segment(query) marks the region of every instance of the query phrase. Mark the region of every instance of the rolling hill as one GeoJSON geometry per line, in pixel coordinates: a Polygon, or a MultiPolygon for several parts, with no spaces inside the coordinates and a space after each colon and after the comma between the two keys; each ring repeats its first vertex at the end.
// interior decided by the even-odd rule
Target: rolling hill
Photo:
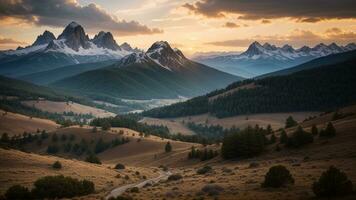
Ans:
{"type": "Polygon", "coordinates": [[[18,77],[19,79],[41,85],[46,85],[56,81],[62,79],[82,73],[86,71],[94,70],[97,69],[108,66],[114,63],[115,61],[110,60],[108,61],[98,62],[92,63],[88,63],[78,64],[61,67],[51,70],[44,71],[30,74],[24,76],[18,77]]]}
{"type": "Polygon", "coordinates": [[[237,80],[242,80],[242,78],[228,74],[189,60],[177,49],[173,50],[168,43],[163,41],[154,43],[145,53],[134,53],[125,57],[112,66],[96,70],[85,72],[78,75],[57,81],[50,86],[52,86],[86,94],[91,94],[132,99],[176,98],[180,96],[191,97],[203,94],[212,90],[223,87],[237,80]]]}
{"type": "Polygon", "coordinates": [[[174,117],[207,113],[209,112],[219,117],[225,117],[244,114],[263,113],[289,112],[298,111],[325,111],[356,102],[356,92],[355,94],[356,80],[353,75],[356,74],[356,57],[351,56],[349,59],[336,63],[298,72],[284,76],[269,77],[256,80],[248,80],[232,84],[224,89],[213,92],[206,95],[191,99],[185,102],[150,110],[143,113],[144,115],[154,117],[174,117]],[[246,88],[246,84],[255,86],[246,88]]]}

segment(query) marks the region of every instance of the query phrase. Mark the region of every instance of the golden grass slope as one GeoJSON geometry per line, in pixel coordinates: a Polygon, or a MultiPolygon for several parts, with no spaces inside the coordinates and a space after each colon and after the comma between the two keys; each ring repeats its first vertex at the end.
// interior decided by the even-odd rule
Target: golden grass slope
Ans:
{"type": "Polygon", "coordinates": [[[145,175],[148,178],[158,176],[154,169],[148,168],[144,168],[130,167],[123,171],[119,171],[112,169],[115,165],[101,165],[93,164],[73,159],[66,159],[53,156],[41,155],[31,153],[27,153],[15,150],[7,150],[0,148],[0,194],[2,194],[11,186],[15,184],[20,184],[31,188],[35,180],[41,177],[51,175],[60,175],[69,176],[80,179],[85,179],[95,182],[96,192],[103,193],[99,196],[103,196],[113,188],[123,184],[126,184],[142,180],[145,175]],[[58,170],[52,169],[51,166],[56,161],[60,161],[62,165],[62,169],[58,170]],[[124,175],[128,175],[130,179],[126,180],[124,175]],[[137,170],[141,173],[138,175],[134,174],[137,170]]]}
{"type": "Polygon", "coordinates": [[[95,116],[96,117],[108,117],[115,116],[115,114],[104,110],[84,105],[73,102],[58,102],[46,100],[40,100],[36,101],[23,101],[22,103],[27,106],[34,107],[40,110],[45,111],[52,113],[56,113],[71,112],[78,114],[91,114],[95,116]]]}
{"type": "Polygon", "coordinates": [[[37,131],[37,129],[41,130],[52,131],[58,128],[60,126],[54,122],[50,120],[37,118],[34,117],[32,118],[28,116],[23,115],[9,112],[6,112],[2,110],[0,110],[0,134],[6,133],[10,136],[21,134],[22,134],[26,131],[27,132],[32,132],[32,133],[37,131]]]}
{"type": "Polygon", "coordinates": [[[268,113],[247,115],[243,115],[224,118],[217,118],[210,114],[206,114],[167,119],[151,118],[146,117],[141,121],[148,124],[155,125],[163,125],[168,127],[171,132],[176,133],[180,133],[190,135],[195,133],[185,126],[187,122],[193,122],[198,124],[209,125],[219,125],[225,128],[230,128],[234,126],[241,129],[245,128],[248,126],[254,126],[257,124],[261,127],[266,127],[267,125],[271,125],[273,129],[277,129],[285,127],[285,121],[287,117],[292,116],[296,121],[301,122],[306,118],[310,116],[314,116],[320,114],[317,112],[292,112],[288,113],[268,113]]]}

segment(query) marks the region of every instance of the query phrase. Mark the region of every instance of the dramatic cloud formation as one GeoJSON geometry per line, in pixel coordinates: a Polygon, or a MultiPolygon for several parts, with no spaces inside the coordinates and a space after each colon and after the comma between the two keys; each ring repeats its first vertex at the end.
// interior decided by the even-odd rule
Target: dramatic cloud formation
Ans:
{"type": "Polygon", "coordinates": [[[356,18],[355,5],[355,0],[275,0],[203,0],[199,0],[192,4],[187,3],[182,6],[199,15],[200,14],[209,17],[223,17],[227,13],[236,14],[241,15],[239,19],[256,20],[265,19],[284,18],[286,17],[295,19],[299,22],[315,22],[327,19],[341,19],[356,18]]]}
{"type": "Polygon", "coordinates": [[[43,1],[35,0],[0,0],[0,20],[10,20],[16,19],[21,21],[38,25],[44,25],[57,27],[61,27],[72,21],[76,21],[91,29],[99,29],[108,30],[123,35],[149,34],[160,33],[163,31],[155,28],[150,28],[135,21],[130,21],[120,20],[105,11],[95,4],[91,4],[84,6],[79,5],[76,0],[47,0],[43,1]]]}
{"type": "Polygon", "coordinates": [[[251,38],[243,39],[239,39],[229,40],[210,42],[205,44],[217,46],[232,47],[246,47],[255,41],[262,43],[268,42],[274,44],[279,45],[283,45],[287,43],[291,45],[299,47],[303,46],[307,44],[311,44],[311,45],[319,43],[330,43],[334,42],[341,43],[347,43],[350,41],[356,41],[356,32],[344,31],[338,28],[332,28],[325,31],[324,34],[319,34],[306,30],[301,30],[297,29],[293,31],[287,35],[275,35],[265,36],[257,35],[251,38]]]}
{"type": "Polygon", "coordinates": [[[230,28],[237,28],[241,26],[237,24],[232,22],[226,22],[223,26],[223,27],[230,28]]]}

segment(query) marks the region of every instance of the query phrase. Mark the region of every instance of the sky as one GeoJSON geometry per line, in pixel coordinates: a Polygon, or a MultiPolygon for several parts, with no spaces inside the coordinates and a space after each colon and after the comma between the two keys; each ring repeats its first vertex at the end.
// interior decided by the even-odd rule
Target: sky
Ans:
{"type": "Polygon", "coordinates": [[[134,47],[146,49],[155,41],[164,40],[169,42],[171,46],[181,49],[186,55],[191,55],[197,52],[224,51],[244,51],[252,41],[267,42],[281,46],[287,43],[296,48],[306,45],[311,46],[321,43],[329,44],[333,42],[342,45],[352,42],[356,42],[356,3],[352,0],[201,0],[68,0],[0,0],[0,49],[7,49],[30,45],[46,29],[58,36],[71,21],[75,21],[83,26],[86,32],[92,37],[101,30],[112,32],[116,41],[120,44],[126,41],[134,47]]]}

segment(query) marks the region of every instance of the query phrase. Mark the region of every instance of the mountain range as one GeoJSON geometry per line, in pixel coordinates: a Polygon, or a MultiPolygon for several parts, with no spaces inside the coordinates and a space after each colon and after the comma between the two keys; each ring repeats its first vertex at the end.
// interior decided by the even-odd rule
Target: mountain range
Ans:
{"type": "Polygon", "coordinates": [[[110,60],[117,60],[131,53],[141,51],[136,48],[134,50],[129,44],[125,43],[118,45],[110,32],[100,32],[91,39],[88,36],[82,26],[75,22],[72,22],[67,25],[61,34],[56,39],[53,33],[46,31],[37,37],[36,41],[31,45],[24,48],[20,47],[15,50],[9,50],[0,52],[0,74],[11,77],[18,77],[27,75],[33,73],[50,70],[60,67],[77,64],[100,62],[110,60]]]}
{"type": "Polygon", "coordinates": [[[304,46],[298,49],[295,49],[291,46],[287,44],[281,47],[279,47],[266,43],[262,45],[257,42],[253,42],[246,51],[240,54],[224,55],[216,54],[216,56],[212,55],[206,56],[199,56],[192,59],[225,72],[249,78],[279,70],[289,68],[317,58],[333,54],[340,53],[356,49],[356,43],[351,43],[345,46],[340,46],[334,43],[327,45],[321,43],[313,47],[304,46]]]}
{"type": "Polygon", "coordinates": [[[228,84],[238,80],[242,80],[242,78],[226,73],[217,70],[193,61],[187,59],[181,51],[177,49],[172,49],[168,42],[164,41],[157,41],[145,52],[136,52],[124,57],[112,65],[98,69],[89,71],[57,81],[51,84],[51,86],[92,96],[98,95],[118,98],[139,99],[176,98],[180,96],[191,97],[205,93],[225,86],[228,84]]]}

